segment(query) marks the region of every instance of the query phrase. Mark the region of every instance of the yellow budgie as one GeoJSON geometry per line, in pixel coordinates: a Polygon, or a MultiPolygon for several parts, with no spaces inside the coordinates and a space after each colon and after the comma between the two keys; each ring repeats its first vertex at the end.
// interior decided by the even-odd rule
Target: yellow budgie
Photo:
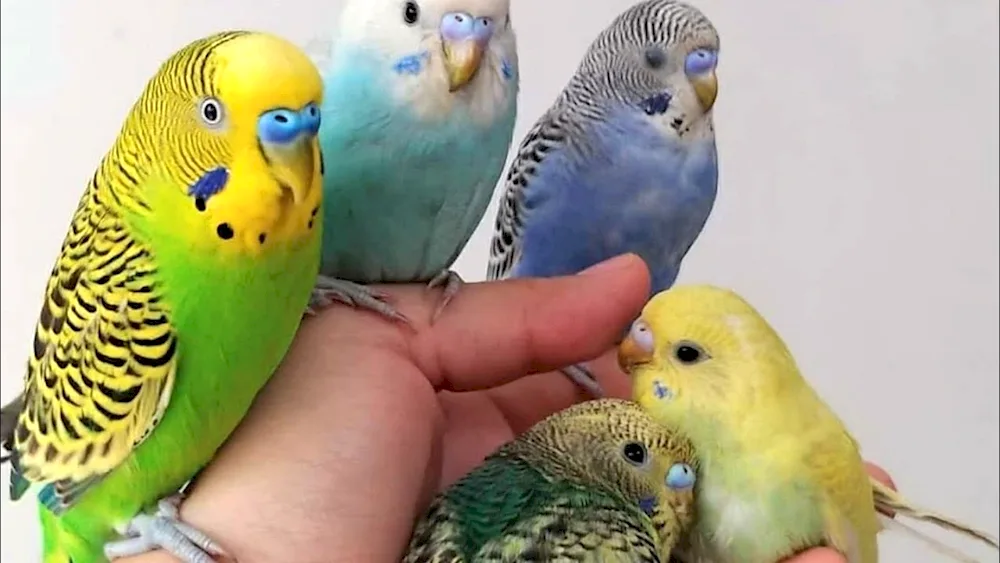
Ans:
{"type": "MultiPolygon", "coordinates": [[[[619,363],[633,378],[633,397],[658,420],[689,435],[702,461],[697,488],[697,521],[680,558],[688,563],[773,563],[809,548],[824,545],[838,549],[851,563],[875,563],[878,559],[876,536],[881,526],[876,508],[922,519],[968,534],[996,546],[995,539],[940,516],[916,510],[896,492],[869,479],[857,444],[840,420],[807,383],[782,340],[756,310],[734,292],[711,286],[677,286],[653,296],[619,348],[619,363]]],[[[961,555],[924,537],[943,553],[961,559],[961,555]]]]}

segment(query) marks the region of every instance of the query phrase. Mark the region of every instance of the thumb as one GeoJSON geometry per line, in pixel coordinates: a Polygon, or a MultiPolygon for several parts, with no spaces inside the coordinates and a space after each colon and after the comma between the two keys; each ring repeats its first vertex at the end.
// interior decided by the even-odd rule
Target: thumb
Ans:
{"type": "Polygon", "coordinates": [[[649,291],[649,273],[643,261],[635,255],[627,254],[604,262],[577,275],[543,279],[520,279],[466,285],[434,325],[414,335],[411,349],[415,361],[436,388],[458,391],[482,390],[502,385],[527,374],[548,371],[592,358],[612,347],[622,331],[638,314],[645,302],[649,291]]]}

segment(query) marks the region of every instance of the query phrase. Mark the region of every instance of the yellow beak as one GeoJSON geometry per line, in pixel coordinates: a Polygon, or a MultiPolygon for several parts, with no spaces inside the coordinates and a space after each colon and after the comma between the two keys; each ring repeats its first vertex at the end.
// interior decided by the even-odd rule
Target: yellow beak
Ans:
{"type": "Polygon", "coordinates": [[[444,63],[448,74],[449,84],[449,91],[453,92],[463,87],[474,77],[480,66],[484,52],[485,45],[481,42],[469,39],[457,41],[451,41],[444,39],[443,44],[444,63]]]}
{"type": "Polygon", "coordinates": [[[713,107],[717,97],[718,85],[715,71],[711,70],[699,76],[695,77],[692,81],[697,97],[704,111],[708,111],[713,107]]]}
{"type": "Polygon", "coordinates": [[[271,166],[272,174],[284,187],[290,191],[293,201],[298,204],[304,201],[312,188],[318,171],[316,167],[316,154],[317,148],[315,136],[305,135],[290,143],[282,145],[264,145],[264,152],[271,166]]]}
{"type": "Polygon", "coordinates": [[[617,358],[619,366],[626,374],[630,373],[632,369],[641,364],[650,362],[653,358],[652,354],[639,345],[628,335],[618,347],[617,354],[617,358]]]}

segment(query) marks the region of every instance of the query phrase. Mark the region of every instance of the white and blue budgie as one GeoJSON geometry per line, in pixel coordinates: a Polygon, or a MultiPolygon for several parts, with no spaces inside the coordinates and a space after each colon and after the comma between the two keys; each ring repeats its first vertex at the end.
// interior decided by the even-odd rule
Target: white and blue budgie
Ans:
{"type": "Polygon", "coordinates": [[[367,284],[424,282],[445,288],[437,314],[460,287],[462,281],[450,268],[483,216],[503,168],[512,140],[518,89],[518,65],[515,34],[509,17],[509,0],[349,0],[341,16],[340,27],[326,61],[319,61],[326,89],[319,140],[327,165],[324,171],[325,224],[331,236],[324,236],[321,274],[310,305],[313,311],[334,299],[369,309],[397,319],[406,319],[367,284]]]}
{"type": "MultiPolygon", "coordinates": [[[[552,107],[539,120],[524,139],[508,173],[505,192],[497,215],[487,275],[489,280],[510,277],[544,277],[573,274],[616,255],[632,251],[642,257],[652,272],[652,295],[673,285],[682,261],[706,223],[716,198],[718,169],[712,112],[717,93],[716,67],[720,42],[713,24],[698,9],[674,0],[645,0],[624,11],[594,40],[578,69],[552,107]]],[[[584,366],[571,366],[563,371],[597,397],[604,393],[584,366]]]]}

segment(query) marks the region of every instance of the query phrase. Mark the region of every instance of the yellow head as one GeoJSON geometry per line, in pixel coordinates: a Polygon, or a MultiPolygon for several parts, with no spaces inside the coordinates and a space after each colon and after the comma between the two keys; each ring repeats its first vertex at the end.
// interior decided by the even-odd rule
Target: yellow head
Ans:
{"type": "Polygon", "coordinates": [[[657,423],[635,402],[617,399],[603,399],[579,404],[559,412],[539,423],[502,451],[533,460],[537,466],[550,475],[590,488],[609,490],[642,508],[653,520],[663,546],[669,550],[676,540],[676,534],[687,528],[693,517],[694,488],[698,463],[692,444],[677,431],[657,423]]]}
{"type": "Polygon", "coordinates": [[[785,344],[758,312],[734,292],[707,285],[676,286],[656,295],[647,304],[618,349],[619,365],[633,377],[633,397],[659,420],[673,421],[688,428],[693,424],[719,423],[738,427],[759,410],[761,405],[773,404],[786,391],[807,388],[785,344]]]}
{"type": "Polygon", "coordinates": [[[130,195],[139,206],[159,213],[195,244],[206,244],[245,253],[256,253],[266,244],[278,244],[319,228],[322,163],[316,136],[319,126],[322,83],[317,69],[302,51],[287,41],[265,33],[236,31],[219,33],[190,43],[167,59],[147,85],[128,118],[105,164],[122,170],[114,181],[139,187],[130,195]],[[162,184],[175,189],[157,189],[162,184]]]}

